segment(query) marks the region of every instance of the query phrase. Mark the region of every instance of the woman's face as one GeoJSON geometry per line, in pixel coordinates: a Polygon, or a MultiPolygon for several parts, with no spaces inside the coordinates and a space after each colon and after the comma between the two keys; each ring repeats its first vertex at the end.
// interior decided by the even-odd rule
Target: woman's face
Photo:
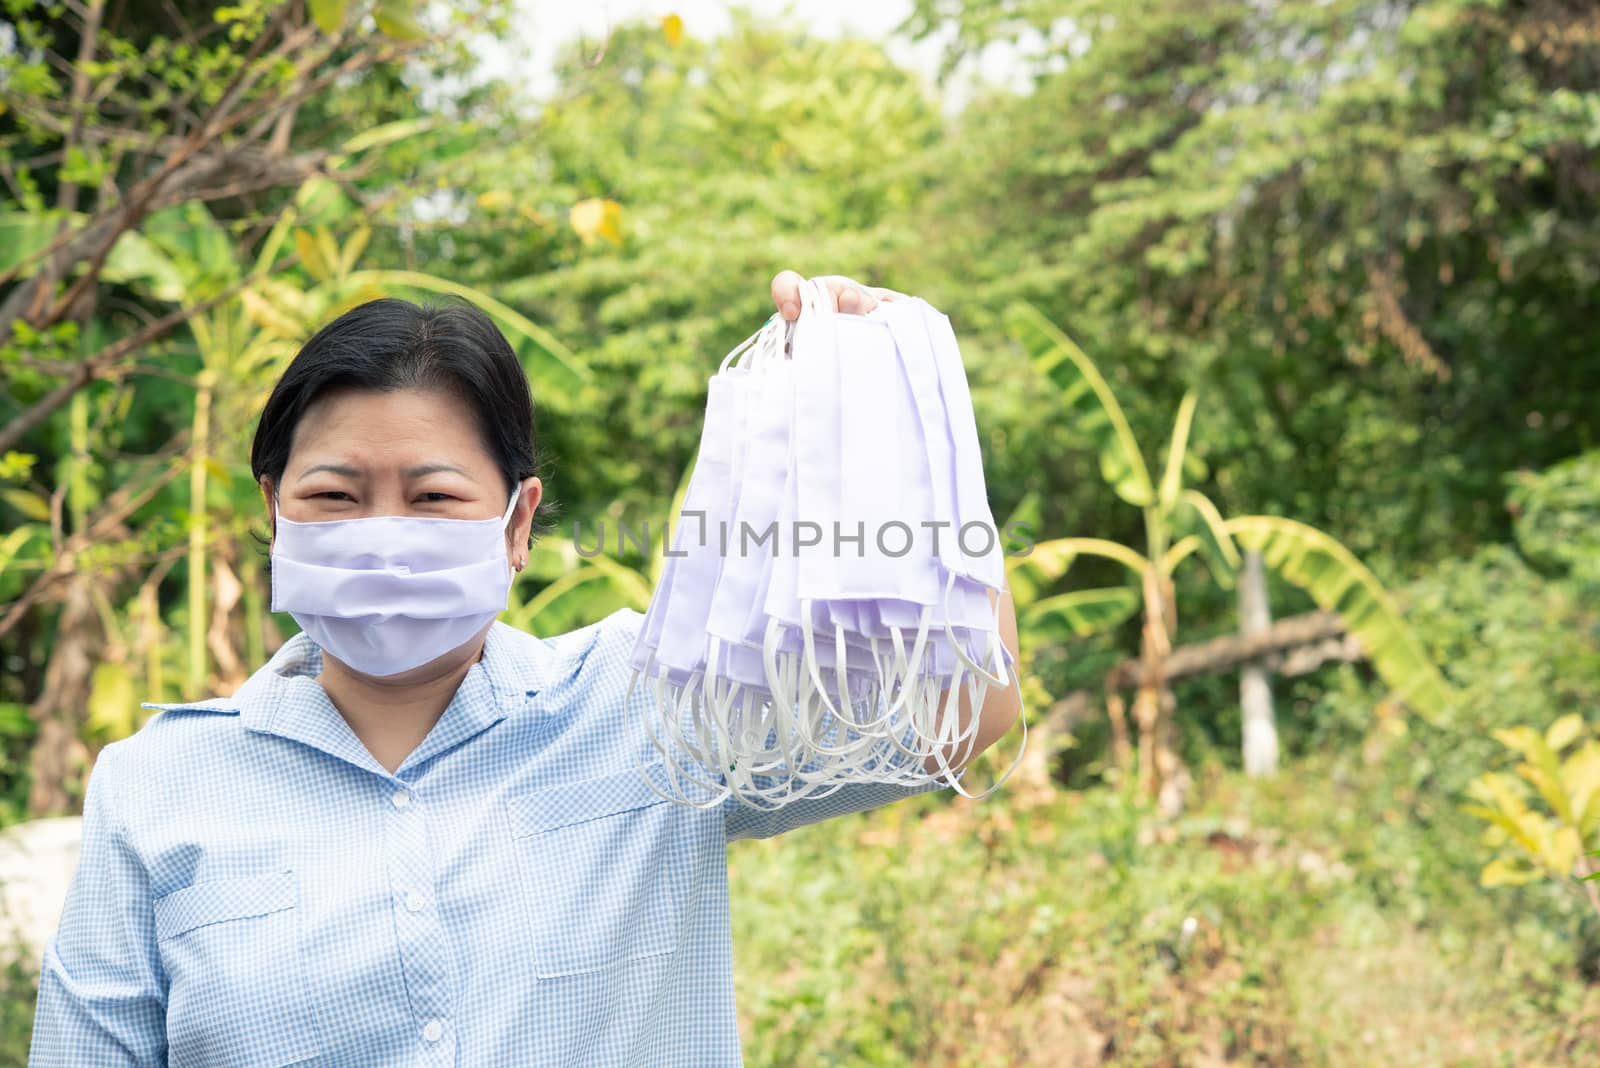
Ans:
{"type": "MultiPolygon", "coordinates": [[[[392,515],[477,519],[494,518],[504,514],[509,498],[501,472],[483,443],[474,412],[464,401],[448,391],[405,390],[384,392],[345,390],[323,394],[305,411],[294,432],[289,459],[274,500],[270,479],[262,479],[271,518],[279,508],[286,519],[304,522],[392,515]]],[[[531,476],[520,483],[521,497],[508,528],[508,551],[514,566],[524,560],[531,520],[543,490],[539,479],[531,476]]]]}

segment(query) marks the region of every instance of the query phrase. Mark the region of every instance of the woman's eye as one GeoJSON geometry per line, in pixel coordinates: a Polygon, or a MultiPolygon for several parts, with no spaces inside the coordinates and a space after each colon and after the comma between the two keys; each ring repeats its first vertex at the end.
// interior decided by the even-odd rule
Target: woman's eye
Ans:
{"type": "Polygon", "coordinates": [[[440,492],[429,492],[421,494],[421,498],[428,503],[436,503],[455,499],[452,495],[440,492]]]}
{"type": "Polygon", "coordinates": [[[345,500],[352,500],[349,494],[342,491],[325,491],[313,495],[314,497],[321,498],[345,500]]]}

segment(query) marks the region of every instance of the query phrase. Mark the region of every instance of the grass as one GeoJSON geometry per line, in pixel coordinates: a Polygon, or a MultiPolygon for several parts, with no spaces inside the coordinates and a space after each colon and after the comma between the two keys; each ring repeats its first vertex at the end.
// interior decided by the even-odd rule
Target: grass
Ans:
{"type": "Polygon", "coordinates": [[[1041,759],[990,802],[927,797],[729,850],[737,983],[748,1064],[766,1065],[1116,1066],[1591,1066],[1600,1062],[1600,986],[1584,976],[1577,929],[1585,917],[1555,885],[1497,892],[1477,888],[1474,868],[1444,866],[1451,854],[1418,847],[1433,831],[1385,789],[1388,767],[1355,761],[1305,762],[1266,782],[1207,768],[1188,817],[1165,826],[1109,788],[1069,792],[1050,785],[1041,759]]]}

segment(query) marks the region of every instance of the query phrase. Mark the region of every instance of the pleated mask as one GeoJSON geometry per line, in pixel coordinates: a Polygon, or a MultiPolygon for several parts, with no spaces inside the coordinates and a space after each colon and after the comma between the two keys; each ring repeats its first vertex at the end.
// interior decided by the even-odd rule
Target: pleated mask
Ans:
{"type": "Polygon", "coordinates": [[[519,496],[513,492],[502,518],[480,520],[409,516],[379,516],[311,522],[291,521],[276,513],[271,558],[271,610],[288,612],[317,645],[354,670],[377,677],[398,674],[427,663],[467,642],[506,608],[512,575],[506,551],[505,531],[519,496]]]}

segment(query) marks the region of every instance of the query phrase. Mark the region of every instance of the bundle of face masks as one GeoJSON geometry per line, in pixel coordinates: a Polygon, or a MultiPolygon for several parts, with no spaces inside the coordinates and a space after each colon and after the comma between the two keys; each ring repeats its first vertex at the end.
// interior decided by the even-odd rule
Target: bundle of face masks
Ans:
{"type": "Polygon", "coordinates": [[[972,754],[982,706],[990,688],[1016,686],[999,632],[997,596],[1004,582],[1004,549],[988,505],[970,393],[948,318],[918,298],[885,300],[866,316],[839,313],[821,282],[802,283],[802,311],[793,325],[775,317],[728,355],[710,383],[702,439],[663,571],[633,653],[634,681],[651,695],[645,726],[664,763],[668,797],[684,804],[717,805],[731,794],[749,805],[772,808],[858,783],[921,785],[935,778],[967,795],[956,771],[972,754]]]}

